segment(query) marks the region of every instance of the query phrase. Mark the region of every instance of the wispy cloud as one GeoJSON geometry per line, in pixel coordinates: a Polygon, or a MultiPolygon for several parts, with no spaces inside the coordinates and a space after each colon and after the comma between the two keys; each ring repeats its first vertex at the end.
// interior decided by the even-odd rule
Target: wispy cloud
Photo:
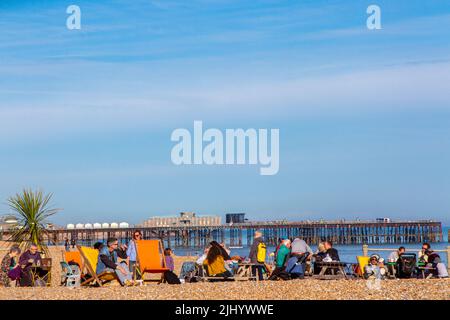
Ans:
{"type": "Polygon", "coordinates": [[[447,85],[450,81],[450,63],[417,63],[379,69],[330,75],[304,79],[279,80],[261,79],[257,81],[246,81],[245,76],[233,83],[229,82],[206,86],[197,86],[186,83],[173,90],[165,90],[161,85],[152,93],[131,94],[127,91],[118,91],[117,83],[112,87],[105,86],[103,91],[86,88],[85,92],[73,93],[61,92],[46,103],[39,102],[38,95],[36,100],[11,107],[4,102],[0,103],[0,132],[4,138],[7,132],[9,141],[12,136],[19,136],[31,131],[46,135],[102,130],[130,129],[152,125],[162,128],[182,118],[187,119],[201,114],[205,119],[225,119],[232,117],[271,119],[289,119],[293,117],[308,114],[346,113],[350,114],[354,112],[375,113],[393,110],[425,110],[449,108],[450,92],[447,85]]]}

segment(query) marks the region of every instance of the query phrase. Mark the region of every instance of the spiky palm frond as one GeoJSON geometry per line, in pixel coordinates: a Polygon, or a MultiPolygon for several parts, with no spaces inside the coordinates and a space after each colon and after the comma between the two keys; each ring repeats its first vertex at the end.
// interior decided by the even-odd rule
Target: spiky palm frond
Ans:
{"type": "Polygon", "coordinates": [[[48,235],[46,228],[47,219],[59,211],[59,209],[53,209],[47,208],[52,197],[52,194],[44,195],[41,190],[35,192],[29,189],[24,189],[21,194],[17,194],[9,198],[8,201],[9,207],[13,210],[18,222],[18,228],[13,232],[12,237],[13,241],[20,244],[21,248],[25,249],[29,244],[33,243],[37,244],[40,250],[48,254],[48,249],[43,237],[48,235]]]}

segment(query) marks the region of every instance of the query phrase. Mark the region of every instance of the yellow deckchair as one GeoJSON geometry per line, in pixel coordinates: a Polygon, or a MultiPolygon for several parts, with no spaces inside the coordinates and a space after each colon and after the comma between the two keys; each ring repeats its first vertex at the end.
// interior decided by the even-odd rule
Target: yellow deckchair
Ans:
{"type": "Polygon", "coordinates": [[[77,245],[77,248],[84,262],[84,266],[86,267],[87,271],[91,277],[87,280],[81,283],[82,286],[90,284],[92,282],[96,283],[100,286],[107,282],[111,281],[115,279],[118,280],[115,272],[105,271],[97,275],[96,272],[97,265],[99,253],[100,252],[96,249],[91,248],[77,245]]]}
{"type": "Polygon", "coordinates": [[[370,258],[366,256],[359,256],[355,257],[357,258],[359,269],[357,275],[363,277],[364,273],[364,267],[368,265],[370,258]]]}
{"type": "Polygon", "coordinates": [[[137,263],[143,279],[146,272],[147,273],[162,273],[160,282],[164,281],[163,280],[164,272],[169,270],[166,266],[164,257],[164,253],[161,241],[159,240],[137,240],[136,243],[137,263]]]}

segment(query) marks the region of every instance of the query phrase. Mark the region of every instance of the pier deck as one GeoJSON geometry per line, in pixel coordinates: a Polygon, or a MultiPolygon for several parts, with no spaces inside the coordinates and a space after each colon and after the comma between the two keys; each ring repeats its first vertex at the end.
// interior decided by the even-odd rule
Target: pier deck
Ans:
{"type": "Polygon", "coordinates": [[[317,244],[322,241],[329,240],[336,244],[381,244],[439,242],[443,242],[442,227],[442,222],[426,221],[405,221],[385,222],[363,221],[344,221],[332,222],[328,221],[314,222],[249,222],[240,224],[208,226],[174,226],[92,229],[62,229],[49,231],[50,237],[49,241],[57,243],[63,243],[65,239],[73,239],[88,244],[105,240],[109,237],[115,237],[124,242],[131,239],[132,233],[136,228],[142,230],[144,239],[155,238],[161,238],[167,246],[178,247],[201,247],[213,240],[220,242],[226,241],[230,246],[250,245],[252,241],[254,230],[262,230],[267,245],[276,245],[279,238],[287,238],[302,237],[308,244],[317,244]]]}

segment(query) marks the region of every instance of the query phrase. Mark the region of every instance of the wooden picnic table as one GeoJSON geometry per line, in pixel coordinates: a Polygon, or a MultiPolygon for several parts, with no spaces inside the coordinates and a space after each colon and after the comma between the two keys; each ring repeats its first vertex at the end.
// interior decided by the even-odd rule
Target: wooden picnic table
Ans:
{"type": "Polygon", "coordinates": [[[315,276],[319,279],[350,279],[347,275],[346,270],[351,263],[342,262],[338,261],[325,262],[321,261],[323,262],[314,262],[321,268],[319,275],[315,276]],[[326,274],[327,270],[329,270],[331,274],[326,274]]]}
{"type": "Polygon", "coordinates": [[[33,286],[35,285],[35,281],[39,279],[45,281],[46,285],[49,286],[51,285],[51,270],[52,268],[50,264],[50,266],[42,265],[38,265],[32,264],[30,270],[33,286]]]}
{"type": "MultiPolygon", "coordinates": [[[[258,264],[250,263],[238,263],[238,267],[234,274],[234,279],[237,280],[249,280],[254,279],[258,280],[259,279],[257,275],[253,275],[252,271],[252,267],[257,265],[258,264]]],[[[259,272],[259,269],[257,269],[257,272],[259,272]]]]}
{"type": "Polygon", "coordinates": [[[418,266],[416,267],[422,275],[423,280],[424,279],[428,279],[432,278],[434,273],[436,269],[436,268],[424,266],[418,266]],[[425,277],[425,272],[428,271],[428,273],[425,277]]]}

